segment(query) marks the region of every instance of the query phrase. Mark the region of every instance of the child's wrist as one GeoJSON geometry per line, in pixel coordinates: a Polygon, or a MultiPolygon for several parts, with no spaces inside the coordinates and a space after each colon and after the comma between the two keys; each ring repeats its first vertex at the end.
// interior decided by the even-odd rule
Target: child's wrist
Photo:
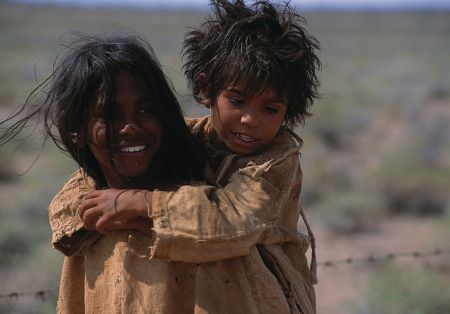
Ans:
{"type": "Polygon", "coordinates": [[[135,192],[135,197],[133,199],[133,207],[136,211],[136,215],[142,217],[147,218],[151,218],[151,208],[152,192],[148,190],[141,190],[136,193],[135,192]]]}
{"type": "Polygon", "coordinates": [[[144,217],[148,218],[152,218],[152,192],[148,190],[145,190],[144,193],[144,197],[145,201],[146,209],[144,217]]]}

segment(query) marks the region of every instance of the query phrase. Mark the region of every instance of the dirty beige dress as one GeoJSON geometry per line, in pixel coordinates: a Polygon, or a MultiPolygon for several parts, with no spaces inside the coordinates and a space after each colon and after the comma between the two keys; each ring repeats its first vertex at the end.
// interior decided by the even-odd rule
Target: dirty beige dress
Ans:
{"type": "Polygon", "coordinates": [[[302,211],[298,204],[302,175],[299,163],[299,144],[288,131],[281,131],[262,154],[243,157],[215,149],[212,144],[208,117],[189,122],[193,133],[202,139],[208,150],[211,167],[207,173],[210,185],[184,186],[174,192],[154,191],[153,196],[153,234],[151,238],[134,231],[111,232],[103,236],[82,229],[82,223],[77,215],[77,199],[94,186],[77,172],[56,197],[48,209],[52,228],[54,246],[70,257],[65,257],[58,302],[58,313],[69,313],[315,313],[315,297],[312,285],[315,280],[315,269],[310,270],[305,254],[311,238],[297,232],[297,223],[302,211]]]}

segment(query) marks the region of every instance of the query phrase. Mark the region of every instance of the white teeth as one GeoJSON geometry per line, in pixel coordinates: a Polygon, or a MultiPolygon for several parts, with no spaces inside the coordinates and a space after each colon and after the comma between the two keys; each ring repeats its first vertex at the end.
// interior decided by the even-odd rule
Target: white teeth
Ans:
{"type": "Polygon", "coordinates": [[[243,134],[237,133],[236,132],[236,137],[237,137],[242,140],[245,141],[254,141],[255,139],[249,136],[243,134]]]}
{"type": "Polygon", "coordinates": [[[145,145],[141,145],[140,146],[136,146],[124,147],[120,149],[122,150],[120,151],[129,153],[138,152],[144,150],[146,146],[145,145]]]}

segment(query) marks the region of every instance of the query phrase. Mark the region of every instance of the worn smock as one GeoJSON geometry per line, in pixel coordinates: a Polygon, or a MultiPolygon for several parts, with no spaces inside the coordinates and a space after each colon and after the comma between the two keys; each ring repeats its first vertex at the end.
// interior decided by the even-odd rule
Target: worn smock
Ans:
{"type": "Polygon", "coordinates": [[[173,192],[153,191],[152,203],[153,234],[151,238],[134,231],[109,232],[106,236],[83,230],[76,209],[76,199],[91,189],[79,173],[70,180],[79,184],[66,185],[50,205],[50,221],[52,228],[54,245],[65,253],[82,253],[65,259],[58,303],[58,311],[68,313],[80,307],[82,312],[177,313],[315,313],[315,301],[313,285],[315,278],[314,269],[309,269],[305,253],[312,237],[297,232],[297,223],[302,211],[298,204],[302,175],[299,162],[300,142],[289,132],[282,129],[261,154],[244,157],[216,149],[213,144],[209,117],[188,122],[192,131],[206,146],[211,167],[207,170],[208,184],[184,186],[173,192]],[[79,275],[84,272],[85,278],[79,275]]]}
{"type": "Polygon", "coordinates": [[[104,235],[83,229],[83,223],[77,211],[79,199],[88,192],[95,189],[95,183],[78,170],[69,180],[53,200],[49,207],[49,218],[52,231],[52,244],[65,255],[57,303],[57,313],[63,314],[82,313],[191,313],[195,305],[195,274],[197,265],[190,263],[170,262],[166,259],[149,259],[151,246],[153,241],[151,237],[135,230],[111,231],[104,235]]]}

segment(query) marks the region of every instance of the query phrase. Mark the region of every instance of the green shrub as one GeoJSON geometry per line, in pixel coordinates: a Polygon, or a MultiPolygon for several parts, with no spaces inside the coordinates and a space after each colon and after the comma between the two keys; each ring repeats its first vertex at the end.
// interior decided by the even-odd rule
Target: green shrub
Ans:
{"type": "Polygon", "coordinates": [[[442,273],[432,269],[419,268],[399,266],[388,266],[381,271],[376,273],[371,280],[364,305],[365,309],[361,312],[369,314],[373,313],[418,314],[427,314],[450,313],[450,277],[448,273],[442,273]]]}
{"type": "Polygon", "coordinates": [[[381,208],[382,204],[376,196],[365,191],[350,191],[346,192],[338,193],[320,204],[320,207],[323,214],[323,220],[329,229],[334,232],[339,233],[350,234],[371,231],[375,230],[377,221],[383,211],[381,208]]]}
{"type": "Polygon", "coordinates": [[[450,202],[450,197],[448,193],[448,188],[450,185],[450,177],[447,169],[438,166],[428,165],[420,160],[410,149],[399,149],[386,159],[380,166],[377,173],[373,176],[374,183],[385,201],[388,212],[395,213],[405,213],[423,215],[444,214],[450,202]]]}

